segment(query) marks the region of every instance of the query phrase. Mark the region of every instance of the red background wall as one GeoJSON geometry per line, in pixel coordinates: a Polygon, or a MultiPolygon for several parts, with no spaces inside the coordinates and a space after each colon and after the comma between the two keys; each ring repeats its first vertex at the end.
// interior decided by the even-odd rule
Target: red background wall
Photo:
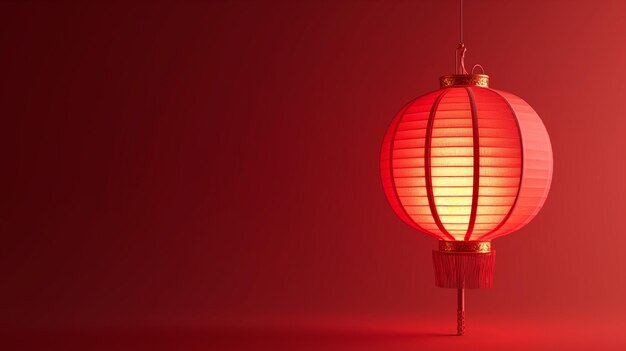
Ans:
{"type": "MultiPolygon", "coordinates": [[[[434,287],[430,253],[437,243],[400,222],[385,201],[378,174],[378,154],[384,132],[394,114],[408,100],[437,88],[439,75],[452,72],[458,27],[456,1],[310,1],[234,2],[111,2],[83,3],[14,2],[0,4],[0,117],[0,154],[2,162],[0,189],[0,325],[5,331],[23,328],[186,327],[261,325],[384,326],[407,323],[442,331],[454,328],[454,292],[434,287]]],[[[626,325],[626,255],[624,133],[626,126],[624,43],[626,4],[616,1],[466,1],[465,32],[469,64],[481,63],[491,77],[492,87],[520,95],[539,112],[552,138],[555,164],[553,187],[544,209],[532,223],[519,232],[493,242],[498,253],[495,289],[468,292],[468,324],[507,335],[521,319],[531,325],[574,323],[591,338],[597,330],[626,325]]],[[[563,336],[574,329],[562,327],[563,336]]]]}

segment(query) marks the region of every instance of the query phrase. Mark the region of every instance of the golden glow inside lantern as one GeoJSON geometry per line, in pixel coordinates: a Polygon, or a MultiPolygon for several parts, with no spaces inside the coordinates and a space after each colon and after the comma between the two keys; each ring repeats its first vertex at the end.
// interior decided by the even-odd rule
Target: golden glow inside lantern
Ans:
{"type": "Polygon", "coordinates": [[[492,286],[495,258],[495,251],[491,249],[491,240],[518,230],[532,220],[543,205],[549,190],[552,174],[552,152],[548,134],[539,116],[526,102],[513,94],[488,88],[489,77],[483,74],[467,74],[463,68],[460,74],[441,77],[441,89],[417,98],[409,103],[395,116],[384,137],[380,161],[381,178],[386,196],[394,211],[406,224],[439,240],[439,250],[433,251],[436,286],[459,289],[458,335],[464,334],[464,288],[488,288],[492,286]]]}

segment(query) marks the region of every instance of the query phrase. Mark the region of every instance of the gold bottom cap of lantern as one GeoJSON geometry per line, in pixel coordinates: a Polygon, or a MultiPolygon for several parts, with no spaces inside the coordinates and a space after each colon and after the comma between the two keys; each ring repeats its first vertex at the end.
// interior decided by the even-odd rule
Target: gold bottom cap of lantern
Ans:
{"type": "Polygon", "coordinates": [[[491,252],[491,241],[439,241],[439,251],[446,252],[486,253],[491,252]]]}

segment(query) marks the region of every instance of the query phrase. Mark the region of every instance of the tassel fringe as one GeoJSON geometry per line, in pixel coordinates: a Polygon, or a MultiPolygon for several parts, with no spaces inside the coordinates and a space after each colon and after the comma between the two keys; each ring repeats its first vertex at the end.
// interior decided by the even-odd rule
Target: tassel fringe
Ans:
{"type": "Polygon", "coordinates": [[[435,283],[437,287],[458,289],[463,288],[493,288],[493,283],[495,260],[495,250],[485,253],[463,252],[445,252],[433,250],[433,259],[435,275],[435,283]]]}

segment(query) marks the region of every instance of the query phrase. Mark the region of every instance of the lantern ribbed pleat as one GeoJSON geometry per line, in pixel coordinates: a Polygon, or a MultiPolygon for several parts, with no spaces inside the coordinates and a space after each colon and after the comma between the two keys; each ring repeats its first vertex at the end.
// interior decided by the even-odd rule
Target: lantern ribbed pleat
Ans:
{"type": "Polygon", "coordinates": [[[543,204],[550,186],[552,171],[552,154],[548,135],[540,119],[533,109],[521,99],[511,94],[479,86],[456,86],[439,90],[416,99],[403,108],[393,120],[383,140],[380,169],[385,193],[393,209],[404,222],[441,240],[490,240],[521,228],[534,217],[543,204]]]}

